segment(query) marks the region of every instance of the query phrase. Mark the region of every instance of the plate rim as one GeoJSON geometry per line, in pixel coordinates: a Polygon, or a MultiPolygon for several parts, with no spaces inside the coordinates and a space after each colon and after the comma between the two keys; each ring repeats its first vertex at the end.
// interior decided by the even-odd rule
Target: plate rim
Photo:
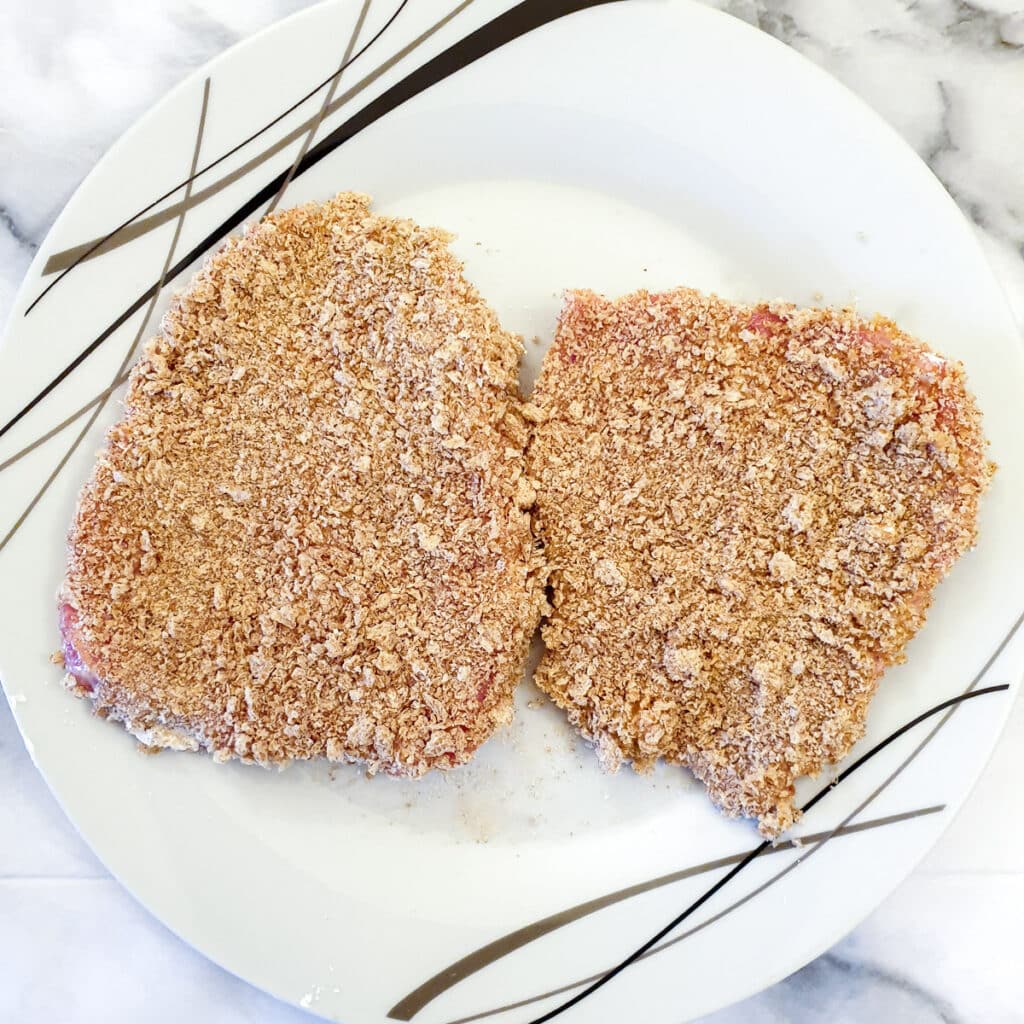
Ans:
{"type": "MultiPolygon", "coordinates": [[[[0,350],[8,345],[31,284],[42,278],[39,271],[47,256],[49,240],[58,235],[77,197],[90,183],[108,173],[109,166],[119,158],[121,149],[143,123],[159,118],[202,79],[235,58],[238,53],[280,30],[283,25],[319,18],[324,9],[353,5],[356,0],[319,0],[246,36],[187,74],[133,120],[100,157],[67,200],[38,248],[15,295],[0,337],[0,350]]],[[[895,148],[928,172],[934,197],[940,196],[961,223],[963,235],[986,270],[1001,299],[999,314],[1009,328],[1008,335],[1014,337],[1019,355],[1024,353],[1024,341],[1014,319],[1006,289],[966,216],[939,179],[906,139],[859,95],[799,51],[733,15],[695,0],[671,0],[671,4],[713,21],[728,22],[731,30],[739,29],[773,48],[814,75],[817,85],[839,90],[888,135],[895,148]]],[[[836,927],[831,938],[809,959],[803,958],[794,967],[777,971],[771,981],[738,987],[722,1007],[740,1002],[790,976],[856,928],[914,871],[964,808],[1004,735],[1024,677],[1024,659],[1018,657],[1019,664],[1011,679],[1009,696],[997,713],[999,724],[989,748],[974,770],[960,800],[945,818],[939,831],[908,868],[892,880],[881,899],[876,900],[855,920],[836,927]]],[[[11,693],[12,682],[0,678],[15,722],[32,761],[67,819],[115,880],[153,918],[205,958],[247,983],[290,1005],[300,1005],[291,998],[236,971],[205,946],[198,945],[151,908],[149,901],[110,869],[52,784],[44,767],[37,761],[35,747],[23,726],[22,718],[11,693]]],[[[316,1014],[316,1006],[301,1008],[316,1014]]],[[[645,8],[636,8],[639,17],[645,8]]]]}

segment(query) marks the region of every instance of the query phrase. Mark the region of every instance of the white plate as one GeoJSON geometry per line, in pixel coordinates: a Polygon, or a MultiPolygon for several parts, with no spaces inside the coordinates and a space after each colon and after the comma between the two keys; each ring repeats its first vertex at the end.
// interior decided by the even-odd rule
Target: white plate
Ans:
{"type": "MultiPolygon", "coordinates": [[[[932,846],[985,764],[1009,709],[1013,690],[992,690],[911,727],[823,796],[796,831],[804,845],[785,844],[731,870],[758,843],[752,826],[720,819],[681,769],[606,777],[551,706],[528,707],[536,692],[524,685],[515,725],[489,743],[468,769],[410,784],[316,764],[275,773],[178,754],[142,757],[130,738],[63,692],[49,654],[57,645],[54,604],[75,497],[118,404],[109,400],[79,446],[80,417],[1,470],[0,539],[6,536],[70,450],[70,456],[0,553],[0,671],[29,749],[74,823],[117,877],[162,921],[217,962],[276,995],[351,1024],[477,1020],[513,1004],[499,1019],[519,1024],[547,1014],[691,907],[657,953],[637,962],[565,1012],[564,1020],[678,1022],[739,999],[795,970],[860,921],[932,846]]],[[[353,188],[373,193],[380,209],[455,229],[468,272],[511,327],[530,338],[527,379],[534,374],[566,285],[614,292],[687,283],[745,300],[777,296],[881,310],[966,364],[1001,469],[984,504],[980,543],[943,586],[906,665],[889,674],[871,712],[868,736],[844,767],[920,714],[968,689],[1018,681],[1024,650],[1016,638],[991,662],[1024,606],[1019,510],[1024,504],[1024,449],[1016,442],[1024,365],[1009,313],[969,229],[946,194],[897,136],[841,87],[788,50],[732,19],[683,2],[523,3],[477,0],[452,11],[447,3],[409,3],[344,73],[284,201],[287,205],[353,188]]],[[[242,210],[257,217],[304,146],[303,124],[323,109],[327,87],[285,112],[337,68],[365,4],[352,0],[311,9],[234,49],[178,88],[119,142],[78,191],[43,245],[20,294],[0,356],[0,424],[31,406],[0,438],[3,463],[108,387],[137,336],[151,332],[168,295],[146,305],[173,243],[171,286],[186,281],[190,257],[208,251],[242,210]],[[145,217],[67,274],[28,312],[75,248],[105,234],[165,193],[145,217]],[[197,164],[201,170],[180,226],[181,201],[204,112],[197,164]]],[[[354,53],[392,18],[399,0],[369,3],[354,53]]],[[[828,785],[824,778],[801,787],[807,799],[828,785]]]]}

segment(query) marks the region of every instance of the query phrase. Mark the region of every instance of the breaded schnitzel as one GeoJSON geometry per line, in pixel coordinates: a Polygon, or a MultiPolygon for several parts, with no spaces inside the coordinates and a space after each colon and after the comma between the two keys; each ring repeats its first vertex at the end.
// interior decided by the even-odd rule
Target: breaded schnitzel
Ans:
{"type": "Polygon", "coordinates": [[[862,735],[869,702],[886,667],[902,660],[905,645],[923,623],[933,588],[974,540],[978,500],[992,475],[979,415],[959,365],[944,360],[882,318],[864,322],[850,311],[802,309],[779,303],[745,307],[681,288],[661,294],[639,292],[611,302],[587,291],[570,293],[528,411],[536,426],[526,469],[539,491],[533,519],[551,569],[553,613],[542,629],[547,648],[535,677],[614,770],[625,759],[642,771],[660,758],[691,767],[724,813],[757,817],[764,835],[775,836],[794,821],[794,780],[841,758],[862,735]]]}
{"type": "Polygon", "coordinates": [[[73,688],[150,745],[206,749],[216,757],[274,763],[321,756],[409,777],[463,763],[512,712],[512,694],[543,600],[542,571],[528,522],[534,491],[522,473],[528,436],[516,383],[521,347],[465,278],[443,232],[371,213],[367,197],[343,193],[333,200],[276,213],[218,250],[175,303],[131,376],[123,420],[113,427],[81,498],[69,539],[68,573],[60,604],[66,663],[73,688]]]}

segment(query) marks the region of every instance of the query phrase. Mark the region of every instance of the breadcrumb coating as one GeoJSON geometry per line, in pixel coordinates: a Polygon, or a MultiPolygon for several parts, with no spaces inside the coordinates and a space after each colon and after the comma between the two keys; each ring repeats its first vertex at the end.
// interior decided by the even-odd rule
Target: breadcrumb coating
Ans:
{"type": "Polygon", "coordinates": [[[992,474],[979,415],[959,365],[945,360],[880,316],[867,323],[848,310],[800,309],[788,304],[737,305],[684,288],[657,295],[641,291],[612,302],[586,291],[570,292],[527,414],[537,423],[526,467],[539,490],[533,521],[550,563],[553,611],[542,628],[547,649],[535,677],[614,770],[624,759],[643,771],[660,758],[690,767],[725,814],[758,817],[763,835],[775,837],[795,820],[794,781],[840,759],[863,734],[870,699],[886,666],[902,661],[905,645],[924,621],[932,590],[975,538],[978,501],[992,474]]]}
{"type": "Polygon", "coordinates": [[[516,383],[522,347],[465,279],[444,232],[370,213],[368,197],[343,193],[333,200],[276,213],[218,250],[175,303],[132,374],[122,420],[112,428],[79,504],[69,539],[69,565],[60,608],[70,686],[150,745],[207,749],[217,758],[273,763],[312,757],[364,762],[370,770],[410,776],[463,763],[511,713],[513,691],[543,603],[543,570],[530,530],[531,483],[522,475],[528,436],[516,383]]]}

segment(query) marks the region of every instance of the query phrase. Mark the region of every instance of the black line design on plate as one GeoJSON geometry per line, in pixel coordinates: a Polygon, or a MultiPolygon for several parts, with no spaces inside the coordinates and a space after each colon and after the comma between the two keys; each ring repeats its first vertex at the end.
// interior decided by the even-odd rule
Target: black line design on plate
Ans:
{"type": "MultiPolygon", "coordinates": [[[[124,356],[110,386],[92,403],[93,409],[85,424],[41,487],[0,542],[0,553],[5,548],[57,477],[91,429],[103,408],[107,397],[116,387],[133,357],[150,320],[158,297],[163,288],[181,233],[188,207],[188,200],[191,190],[191,182],[186,186],[185,197],[157,283],[152,291],[152,297],[131,344],[124,356]]],[[[202,98],[192,159],[190,175],[194,173],[201,149],[207,116],[210,90],[210,78],[205,78],[203,85],[202,98]]]]}
{"type": "MultiPolygon", "coordinates": [[[[42,269],[43,276],[61,270],[58,277],[48,285],[29,305],[23,315],[27,316],[44,297],[69,273],[82,262],[116,247],[108,244],[146,213],[181,189],[189,185],[273,127],[336,78],[342,68],[319,84],[266,124],[224,153],[189,176],[128,218],[104,236],[51,255],[42,269]]],[[[403,0],[387,21],[362,48],[351,57],[348,64],[354,63],[377,41],[396,19],[410,0],[403,0]]],[[[221,180],[214,189],[193,195],[192,207],[236,179],[233,175],[221,180]]],[[[175,216],[179,212],[180,206],[163,212],[169,214],[152,223],[143,231],[130,237],[139,237],[175,216]]],[[[268,158],[307,128],[311,120],[299,126],[296,134],[288,136],[277,147],[267,151],[264,159],[268,158]]],[[[126,237],[118,245],[131,240],[126,237]]]]}
{"type": "Polygon", "coordinates": [[[0,462],[0,472],[8,468],[40,446],[61,432],[90,410],[98,403],[103,401],[107,398],[129,379],[130,373],[126,372],[118,377],[107,387],[56,425],[4,460],[0,462]]]}
{"type": "MultiPolygon", "coordinates": [[[[739,853],[726,856],[651,879],[569,908],[516,930],[488,944],[431,978],[389,1011],[389,1016],[398,1020],[408,1020],[440,994],[484,967],[556,930],[615,904],[679,881],[740,863],[749,853],[739,853]]],[[[916,810],[878,818],[846,827],[836,834],[850,835],[923,816],[939,813],[946,805],[936,805],[916,810]]],[[[763,850],[764,855],[779,853],[822,839],[831,833],[821,832],[804,836],[797,840],[784,840],[763,850]]],[[[501,1008],[503,1012],[577,987],[584,982],[579,981],[501,1008]]],[[[461,1024],[502,1011],[490,1010],[448,1023],[461,1024]]]]}
{"type": "Polygon", "coordinates": [[[297,155],[277,192],[265,211],[265,215],[272,213],[283,197],[299,165],[306,154],[324,118],[359,35],[365,22],[372,0],[363,0],[361,8],[338,69],[332,77],[327,93],[308,131],[305,135],[297,155]]]}
{"type": "MultiPolygon", "coordinates": [[[[892,743],[925,720],[944,711],[945,715],[915,749],[883,783],[836,827],[820,838],[812,848],[762,885],[696,928],[658,947],[659,942],[708,901],[751,862],[771,848],[770,842],[764,842],[753,848],[707,891],[655,935],[617,965],[606,971],[530,998],[482,1012],[461,1021],[475,1020],[543,999],[587,984],[586,989],[546,1014],[532,1020],[529,1024],[543,1024],[595,992],[636,961],[678,942],[747,902],[816,852],[843,829],[884,790],[927,745],[960,704],[976,697],[1009,689],[1009,683],[979,689],[975,687],[1024,622],[1023,613],[964,692],[927,710],[892,733],[856,760],[800,808],[804,814],[822,800],[843,781],[892,743]]],[[[408,1020],[431,1001],[466,977],[525,944],[518,943],[505,951],[500,951],[501,939],[440,972],[397,1003],[387,1015],[393,1019],[408,1020]],[[485,950],[493,950],[485,962],[477,962],[476,957],[485,950]]]]}
{"type": "MultiPolygon", "coordinates": [[[[295,176],[301,175],[357,134],[405,102],[490,53],[540,26],[577,11],[625,0],[524,0],[520,4],[493,19],[422,65],[345,121],[309,150],[296,169],[295,176]]],[[[154,284],[144,292],[0,429],[1,438],[40,402],[153,296],[158,285],[154,284]]],[[[272,197],[281,185],[286,171],[276,176],[211,232],[170,269],[167,279],[172,279],[272,197]]]]}

